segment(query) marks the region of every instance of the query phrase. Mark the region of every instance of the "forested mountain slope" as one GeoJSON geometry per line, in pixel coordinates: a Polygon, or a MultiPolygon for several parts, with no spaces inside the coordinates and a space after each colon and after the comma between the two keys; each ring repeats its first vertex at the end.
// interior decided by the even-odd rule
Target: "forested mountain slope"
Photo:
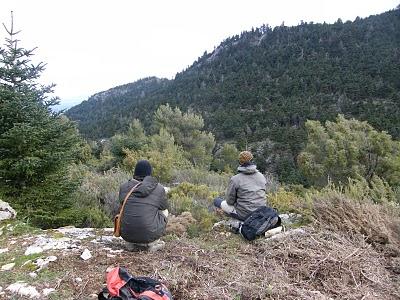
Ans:
{"type": "Polygon", "coordinates": [[[73,120],[78,120],[79,128],[82,134],[90,138],[95,138],[110,137],[119,131],[125,129],[134,118],[145,119],[152,115],[152,111],[144,111],[138,109],[154,95],[159,95],[168,86],[169,81],[165,79],[159,79],[154,77],[150,77],[136,82],[127,84],[112,88],[106,91],[100,92],[92,96],[86,101],[68,110],[66,114],[73,120]]]}
{"type": "Polygon", "coordinates": [[[78,121],[80,130],[88,138],[110,137],[117,132],[125,129],[133,118],[139,118],[146,127],[150,126],[152,114],[159,104],[169,103],[182,109],[190,108],[204,116],[207,128],[215,134],[218,140],[235,140],[241,149],[247,142],[258,156],[261,169],[269,168],[288,181],[297,181],[296,157],[303,146],[305,133],[304,124],[307,119],[330,120],[339,114],[367,121],[379,130],[386,130],[396,139],[400,135],[400,47],[400,8],[379,15],[344,23],[339,20],[334,24],[321,24],[303,23],[294,27],[281,26],[273,28],[266,26],[226,39],[210,54],[205,53],[192,66],[178,74],[172,81],[148,78],[94,95],[86,101],[65,113],[72,119],[78,121]]]}

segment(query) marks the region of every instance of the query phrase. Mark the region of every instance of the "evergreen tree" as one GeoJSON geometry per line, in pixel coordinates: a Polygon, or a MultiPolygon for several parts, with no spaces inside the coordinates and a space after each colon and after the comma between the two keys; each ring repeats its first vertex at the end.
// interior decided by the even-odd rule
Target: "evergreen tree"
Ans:
{"type": "Polygon", "coordinates": [[[127,131],[122,134],[117,134],[111,138],[111,152],[116,159],[117,164],[121,162],[125,157],[125,150],[138,150],[142,148],[146,143],[146,137],[142,126],[139,120],[135,119],[130,125],[127,131]]]}
{"type": "Polygon", "coordinates": [[[223,171],[229,173],[234,173],[236,169],[238,166],[238,162],[239,152],[234,144],[224,143],[221,148],[215,153],[211,168],[216,171],[223,171]]]}
{"type": "Polygon", "coordinates": [[[215,140],[213,135],[202,130],[204,126],[204,121],[201,116],[191,112],[184,113],[178,108],[173,109],[168,105],[161,105],[154,114],[154,123],[157,130],[164,129],[171,133],[174,138],[176,143],[181,146],[186,153],[186,156],[194,166],[201,167],[208,169],[210,166],[212,158],[212,151],[215,145],[215,140]]]}
{"type": "Polygon", "coordinates": [[[354,119],[347,120],[340,114],[334,122],[327,121],[324,127],[319,121],[306,121],[306,127],[308,136],[306,148],[301,153],[298,159],[300,167],[306,176],[313,185],[320,186],[325,186],[329,180],[335,183],[347,184],[349,178],[366,180],[370,185],[375,176],[377,176],[387,181],[393,186],[400,186],[400,143],[392,140],[391,136],[384,132],[378,132],[366,122],[361,122],[354,119]]]}
{"type": "Polygon", "coordinates": [[[71,204],[67,197],[74,187],[68,176],[67,167],[79,154],[81,142],[74,124],[64,116],[53,112],[50,108],[57,103],[58,99],[49,96],[53,91],[54,85],[40,85],[38,80],[45,67],[44,63],[32,64],[30,58],[33,54],[34,49],[30,50],[20,48],[13,25],[12,18],[10,28],[5,27],[9,36],[5,41],[4,47],[0,47],[0,192],[4,198],[23,212],[33,223],[45,227],[56,225],[63,221],[58,217],[62,210],[67,209],[71,204]]]}

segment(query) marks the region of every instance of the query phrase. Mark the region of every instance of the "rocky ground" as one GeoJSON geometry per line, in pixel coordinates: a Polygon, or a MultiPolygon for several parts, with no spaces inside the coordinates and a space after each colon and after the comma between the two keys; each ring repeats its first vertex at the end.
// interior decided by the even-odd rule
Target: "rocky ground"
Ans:
{"type": "Polygon", "coordinates": [[[126,251],[121,239],[113,237],[111,229],[74,228],[70,227],[44,231],[32,228],[16,220],[1,222],[0,230],[0,299],[95,299],[104,286],[106,270],[116,266],[125,266],[134,276],[148,276],[159,279],[169,287],[175,299],[355,299],[400,299],[400,258],[399,249],[389,244],[385,245],[385,251],[369,242],[364,236],[309,226],[290,230],[267,239],[262,238],[250,243],[239,236],[223,230],[218,230],[190,239],[183,234],[179,235],[170,233],[162,239],[167,242],[165,248],[154,252],[143,251],[137,252],[126,251]]]}

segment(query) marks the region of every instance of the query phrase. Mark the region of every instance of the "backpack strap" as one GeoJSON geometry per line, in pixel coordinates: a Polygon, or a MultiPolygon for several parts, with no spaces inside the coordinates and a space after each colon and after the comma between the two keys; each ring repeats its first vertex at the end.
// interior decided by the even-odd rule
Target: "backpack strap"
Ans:
{"type": "Polygon", "coordinates": [[[123,211],[125,207],[125,205],[129,197],[132,193],[142,182],[138,182],[137,184],[133,186],[129,192],[127,193],[125,197],[121,208],[119,214],[120,215],[119,222],[121,222],[123,211]]]}

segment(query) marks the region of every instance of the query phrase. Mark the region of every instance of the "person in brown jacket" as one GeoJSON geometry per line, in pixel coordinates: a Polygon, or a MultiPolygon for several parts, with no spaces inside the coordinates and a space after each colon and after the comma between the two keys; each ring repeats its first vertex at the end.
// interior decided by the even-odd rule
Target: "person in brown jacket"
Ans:
{"type": "Polygon", "coordinates": [[[141,160],[136,163],[133,178],[120,186],[119,195],[119,200],[121,204],[127,194],[136,184],[140,183],[134,190],[128,198],[126,202],[124,210],[121,217],[121,236],[127,243],[127,249],[132,250],[135,248],[149,248],[149,250],[156,250],[164,245],[164,242],[158,240],[164,233],[166,228],[168,215],[168,205],[164,187],[152,176],[152,168],[150,164],[147,160],[141,160]]]}
{"type": "Polygon", "coordinates": [[[214,201],[214,205],[228,215],[233,218],[241,221],[245,220],[250,213],[263,206],[266,206],[266,179],[257,169],[256,165],[252,162],[253,156],[251,152],[247,151],[242,151],[239,156],[239,167],[237,168],[238,174],[237,174],[231,178],[226,193],[226,200],[217,197],[214,201]]]}

